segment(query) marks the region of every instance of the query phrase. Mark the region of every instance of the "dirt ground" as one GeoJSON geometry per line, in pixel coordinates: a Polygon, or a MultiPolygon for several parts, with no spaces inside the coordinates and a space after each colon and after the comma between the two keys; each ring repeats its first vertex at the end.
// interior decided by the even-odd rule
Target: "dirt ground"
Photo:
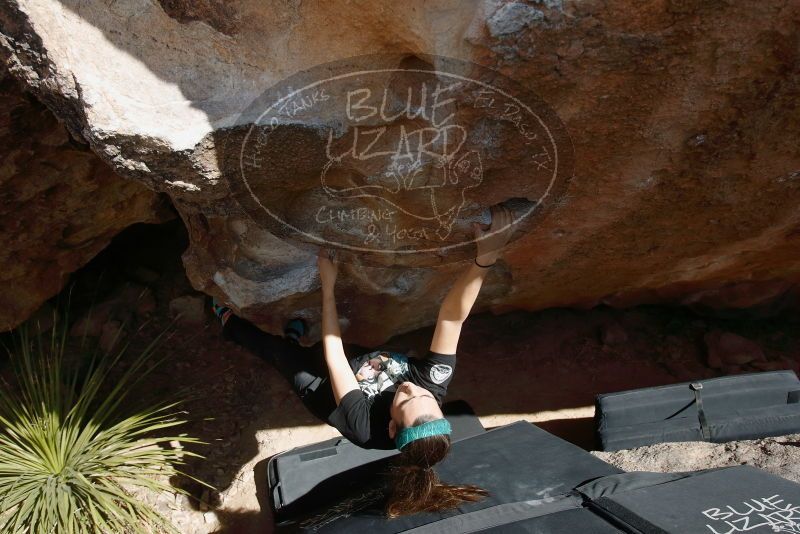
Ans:
{"type": "Polygon", "coordinates": [[[792,481],[800,483],[800,434],[790,435],[724,443],[691,442],[687,443],[663,443],[626,450],[610,452],[594,451],[593,455],[625,471],[682,472],[747,464],[759,468],[792,481]]]}
{"type": "MultiPolygon", "coordinates": [[[[593,448],[594,396],[600,393],[664,384],[731,373],[756,371],[751,365],[729,366],[723,370],[708,367],[704,335],[713,330],[736,333],[760,345],[770,368],[798,369],[800,358],[800,331],[796,314],[758,320],[735,314],[726,318],[701,316],[683,308],[643,307],[621,311],[603,307],[584,311],[557,309],[535,312],[517,312],[501,315],[475,314],[466,321],[459,345],[458,364],[447,398],[468,400],[486,428],[524,419],[589,450],[593,448]]],[[[171,481],[191,491],[192,498],[171,494],[146,497],[182,531],[193,534],[271,532],[273,528],[266,488],[266,460],[276,453],[338,435],[336,430],[318,422],[304,408],[277,371],[256,356],[220,338],[220,324],[210,311],[210,299],[206,299],[203,315],[193,323],[178,322],[160,347],[167,360],[155,370],[148,382],[148,393],[156,397],[186,386],[195,396],[185,407],[192,421],[183,430],[209,444],[198,449],[207,459],[189,463],[183,470],[217,488],[213,493],[183,479],[171,481]]],[[[135,304],[136,314],[128,310],[131,332],[138,330],[134,346],[149,341],[171,321],[170,302],[179,296],[203,297],[191,289],[174,250],[179,250],[182,237],[178,234],[146,251],[135,245],[138,236],[123,239],[76,278],[75,310],[87,304],[88,287],[94,284],[95,306],[129,283],[148,290],[148,305],[135,304]]],[[[394,337],[383,347],[424,353],[432,336],[432,327],[394,337]]]]}

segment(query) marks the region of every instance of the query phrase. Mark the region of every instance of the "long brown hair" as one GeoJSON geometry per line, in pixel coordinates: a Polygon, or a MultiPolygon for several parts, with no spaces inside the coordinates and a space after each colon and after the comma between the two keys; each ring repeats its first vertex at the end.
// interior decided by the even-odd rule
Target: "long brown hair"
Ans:
{"type": "MultiPolygon", "coordinates": [[[[395,462],[390,473],[389,492],[386,511],[389,518],[421,512],[441,511],[453,508],[464,502],[475,502],[486,496],[488,492],[473,485],[453,485],[442,483],[432,467],[446,456],[450,447],[450,438],[446,435],[437,435],[416,440],[405,446],[395,462]]],[[[432,416],[421,416],[414,421],[414,426],[436,418],[432,416]]]]}

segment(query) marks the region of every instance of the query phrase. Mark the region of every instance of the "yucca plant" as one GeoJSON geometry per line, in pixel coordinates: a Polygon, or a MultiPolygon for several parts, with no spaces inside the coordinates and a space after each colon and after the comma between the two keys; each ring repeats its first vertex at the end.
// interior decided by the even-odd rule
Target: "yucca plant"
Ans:
{"type": "Polygon", "coordinates": [[[174,526],[150,506],[132,496],[132,490],[179,491],[168,484],[167,477],[176,473],[185,456],[198,456],[182,448],[184,444],[200,442],[184,434],[164,435],[185,422],[179,401],[171,400],[131,410],[130,392],[145,378],[152,367],[154,350],[164,333],[128,361],[123,358],[131,342],[110,354],[103,354],[96,350],[86,355],[82,361],[67,357],[67,324],[53,326],[50,335],[32,334],[25,328],[20,329],[8,350],[16,379],[14,387],[4,382],[0,388],[0,532],[38,534],[178,532],[174,526]]]}

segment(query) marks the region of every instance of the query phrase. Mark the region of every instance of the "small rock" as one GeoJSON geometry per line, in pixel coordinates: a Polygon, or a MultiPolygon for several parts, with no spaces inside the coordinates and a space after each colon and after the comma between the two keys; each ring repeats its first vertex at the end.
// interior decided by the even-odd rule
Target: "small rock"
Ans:
{"type": "Polygon", "coordinates": [[[496,11],[487,19],[486,24],[490,34],[494,37],[498,37],[516,33],[535,22],[540,21],[544,18],[544,13],[537,8],[518,2],[511,2],[505,4],[496,11]]]}
{"type": "Polygon", "coordinates": [[[111,320],[105,323],[102,327],[101,333],[99,341],[99,346],[101,350],[107,353],[112,351],[116,345],[120,340],[122,336],[122,325],[121,321],[111,320]]]}
{"type": "Polygon", "coordinates": [[[704,339],[707,347],[708,361],[709,367],[718,368],[725,365],[732,366],[738,366],[747,364],[754,361],[765,361],[766,359],[762,350],[759,345],[752,341],[738,335],[728,332],[712,331],[705,335],[704,339]]]}
{"type": "Polygon", "coordinates": [[[621,325],[615,322],[611,322],[604,325],[601,329],[601,340],[604,345],[611,346],[620,345],[626,343],[628,339],[627,333],[621,325]]]}
{"type": "Polygon", "coordinates": [[[208,511],[203,514],[204,520],[207,524],[213,525],[217,523],[218,519],[216,513],[212,511],[208,511]]]}
{"type": "Polygon", "coordinates": [[[169,305],[170,314],[175,317],[179,317],[178,322],[182,324],[199,324],[205,322],[205,297],[194,295],[188,295],[173,299],[169,305]]]}

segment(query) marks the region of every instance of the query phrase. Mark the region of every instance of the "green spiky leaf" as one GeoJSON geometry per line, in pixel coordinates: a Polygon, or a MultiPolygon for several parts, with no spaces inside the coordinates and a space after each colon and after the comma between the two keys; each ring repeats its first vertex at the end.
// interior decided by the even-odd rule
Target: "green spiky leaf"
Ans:
{"type": "Polygon", "coordinates": [[[0,532],[87,534],[117,532],[147,533],[155,530],[177,532],[173,525],[150,506],[132,496],[131,489],[145,488],[151,491],[184,492],[163,481],[167,476],[178,473],[186,457],[197,455],[184,449],[185,444],[201,442],[184,434],[166,435],[164,431],[185,424],[179,401],[169,400],[131,412],[125,410],[127,394],[146,374],[159,338],[126,362],[124,371],[117,371],[129,344],[110,354],[87,354],[88,371],[81,371],[65,357],[67,327],[65,322],[52,328],[50,339],[30,335],[25,327],[18,330],[14,345],[9,351],[16,378],[16,385],[0,384],[0,532]],[[178,442],[179,447],[170,446],[170,442],[178,442]]]}

